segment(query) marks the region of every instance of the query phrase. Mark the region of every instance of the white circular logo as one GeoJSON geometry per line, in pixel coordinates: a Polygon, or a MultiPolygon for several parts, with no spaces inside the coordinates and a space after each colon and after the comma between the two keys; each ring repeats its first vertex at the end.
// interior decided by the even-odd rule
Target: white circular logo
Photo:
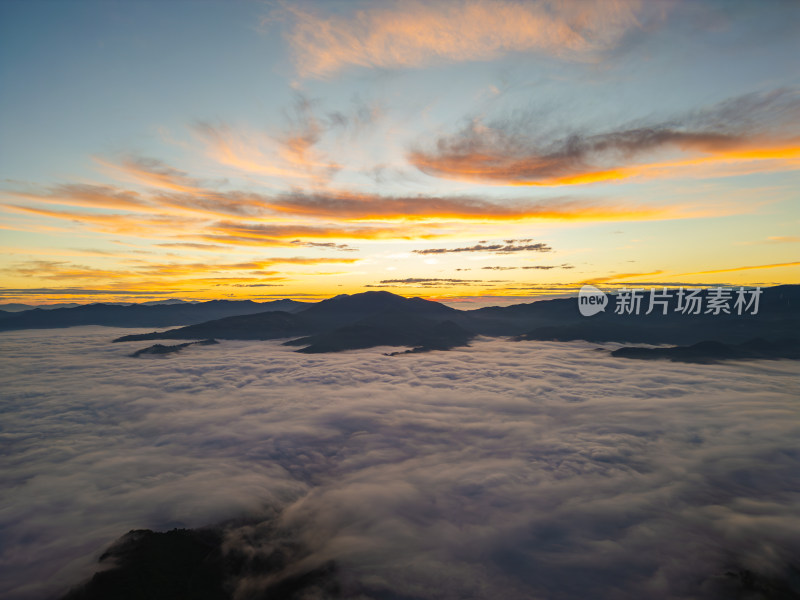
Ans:
{"type": "Polygon", "coordinates": [[[604,311],[608,303],[608,298],[604,292],[592,285],[583,285],[579,292],[578,299],[578,305],[581,315],[586,316],[591,316],[604,311]]]}

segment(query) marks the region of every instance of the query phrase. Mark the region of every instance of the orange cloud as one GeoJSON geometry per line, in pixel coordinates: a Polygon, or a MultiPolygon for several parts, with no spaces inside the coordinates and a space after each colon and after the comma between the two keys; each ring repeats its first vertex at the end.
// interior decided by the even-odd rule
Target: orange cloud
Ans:
{"type": "Polygon", "coordinates": [[[70,184],[53,185],[47,192],[40,193],[20,191],[11,191],[5,192],[10,196],[48,203],[90,208],[141,210],[148,210],[154,207],[142,195],[134,191],[124,190],[108,185],[82,184],[70,184]]]}
{"type": "Polygon", "coordinates": [[[94,280],[98,279],[105,280],[114,279],[120,275],[120,270],[106,270],[85,266],[73,265],[66,262],[56,261],[36,260],[3,270],[7,273],[28,278],[36,278],[54,280],[94,280]]]}
{"type": "Polygon", "coordinates": [[[600,277],[596,277],[580,282],[580,285],[587,284],[595,284],[612,283],[621,280],[625,280],[639,277],[643,277],[664,273],[660,270],[642,273],[630,273],[614,274],[600,277]]]}
{"type": "Polygon", "coordinates": [[[493,59],[508,53],[537,51],[575,58],[585,57],[615,44],[625,32],[638,24],[636,14],[642,3],[638,0],[563,2],[514,2],[507,0],[463,0],[458,2],[432,3],[417,1],[394,2],[387,7],[372,7],[347,16],[319,16],[287,3],[283,8],[292,22],[287,35],[298,70],[302,76],[327,77],[347,66],[390,68],[420,67],[437,61],[469,61],[493,59]]]}
{"type": "Polygon", "coordinates": [[[551,155],[521,157],[502,151],[480,150],[456,151],[433,154],[416,151],[409,154],[409,159],[417,168],[430,175],[457,180],[516,186],[563,186],[618,181],[636,178],[647,179],[685,176],[702,177],[732,176],[752,173],[794,170],[800,166],[800,140],[784,142],[767,140],[737,141],[731,139],[729,143],[714,147],[699,143],[664,141],[663,146],[674,145],[679,151],[692,154],[692,157],[680,160],[647,162],[597,169],[585,161],[585,157],[571,157],[559,151],[551,155]],[[766,145],[758,147],[759,142],[766,145]]]}
{"type": "Polygon", "coordinates": [[[203,192],[202,186],[195,180],[189,177],[187,173],[174,168],[156,159],[129,156],[124,158],[118,163],[113,162],[94,156],[95,161],[106,169],[126,180],[144,184],[173,191],[194,193],[203,192]]]}
{"type": "Polygon", "coordinates": [[[3,205],[5,210],[32,214],[70,221],[93,231],[158,239],[180,238],[206,242],[245,245],[264,245],[287,246],[296,244],[298,238],[309,239],[354,239],[361,240],[384,239],[428,239],[436,235],[429,231],[415,231],[406,227],[382,227],[370,226],[348,227],[335,224],[319,225],[310,225],[299,223],[254,223],[246,221],[210,221],[198,219],[190,219],[184,216],[80,213],[11,205],[3,205]]]}
{"type": "Polygon", "coordinates": [[[275,265],[309,266],[332,264],[352,264],[360,260],[355,258],[278,257],[235,263],[150,263],[142,261],[138,265],[112,269],[75,264],[65,261],[41,260],[27,261],[1,270],[7,276],[23,278],[27,281],[76,281],[105,286],[122,286],[128,289],[173,289],[204,284],[212,285],[251,282],[276,282],[289,280],[283,272],[274,269],[275,265]]]}
{"type": "Polygon", "coordinates": [[[800,143],[793,142],[770,147],[715,152],[710,156],[702,156],[679,161],[660,162],[584,173],[579,175],[560,177],[538,182],[528,181],[520,181],[513,185],[542,185],[546,186],[573,185],[629,179],[635,178],[648,179],[674,177],[689,177],[704,178],[734,176],[757,173],[794,170],[800,167],[800,143]]]}
{"type": "Polygon", "coordinates": [[[333,225],[326,226],[292,225],[278,225],[224,221],[211,224],[199,237],[207,241],[233,243],[257,243],[292,244],[297,238],[312,239],[342,239],[365,240],[390,239],[411,239],[432,237],[434,235],[418,232],[413,232],[407,228],[391,227],[341,227],[333,225]]]}
{"type": "Polygon", "coordinates": [[[155,237],[172,237],[181,230],[201,226],[205,221],[188,218],[184,216],[157,215],[148,216],[144,215],[81,213],[12,205],[3,205],[4,210],[31,214],[70,221],[93,231],[150,238],[155,237]]]}
{"type": "Polygon", "coordinates": [[[558,137],[539,131],[539,122],[525,119],[488,124],[476,119],[460,132],[439,138],[432,149],[413,149],[408,154],[409,162],[431,176],[501,185],[530,186],[576,185],[639,178],[690,177],[712,177],[796,169],[800,164],[800,138],[796,118],[800,116],[800,97],[791,90],[777,90],[772,92],[742,96],[666,123],[623,127],[605,133],[565,132],[558,137]]]}
{"type": "Polygon", "coordinates": [[[314,151],[313,147],[319,140],[321,133],[316,122],[306,123],[298,129],[280,137],[272,137],[258,131],[247,134],[235,131],[227,126],[201,122],[194,125],[195,133],[205,145],[209,156],[218,163],[252,175],[259,175],[275,178],[321,183],[327,180],[341,166],[334,161],[328,160],[320,153],[314,151]]]}
{"type": "Polygon", "coordinates": [[[269,212],[265,199],[257,194],[234,191],[228,192],[220,192],[196,186],[189,192],[166,193],[159,190],[150,189],[144,193],[127,190],[111,185],[83,184],[60,184],[41,192],[27,191],[7,191],[8,196],[44,203],[94,209],[119,209],[151,215],[184,215],[188,212],[218,217],[239,216],[260,216],[269,212]]]}
{"type": "Polygon", "coordinates": [[[508,200],[493,202],[469,196],[450,197],[414,196],[410,197],[384,196],[336,190],[329,190],[323,193],[306,194],[298,192],[274,197],[265,202],[271,210],[301,216],[334,218],[340,220],[423,221],[439,220],[444,221],[517,221],[525,219],[566,220],[574,221],[643,220],[658,218],[675,218],[681,216],[683,209],[638,206],[610,205],[561,198],[535,202],[513,201],[508,200]]]}
{"type": "Polygon", "coordinates": [[[744,271],[758,269],[764,269],[786,267],[793,267],[800,266],[800,262],[790,262],[786,263],[780,263],[761,265],[746,266],[724,269],[720,269],[680,274],[683,275],[689,275],[710,274],[730,272],[744,271]]]}

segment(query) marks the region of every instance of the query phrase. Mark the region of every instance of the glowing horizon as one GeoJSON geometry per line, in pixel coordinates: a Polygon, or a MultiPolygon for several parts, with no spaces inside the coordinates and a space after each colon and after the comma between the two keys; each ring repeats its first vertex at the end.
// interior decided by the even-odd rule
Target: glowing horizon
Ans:
{"type": "Polygon", "coordinates": [[[715,0],[658,4],[637,1],[564,3],[469,0],[436,3],[400,2],[203,3],[195,5],[144,3],[114,5],[89,0],[75,3],[7,3],[0,7],[3,91],[0,102],[0,304],[188,299],[315,299],[376,289],[455,303],[521,301],[571,292],[587,281],[614,287],[641,284],[763,286],[800,283],[800,81],[792,60],[800,50],[794,29],[800,6],[727,5],[715,0]]]}

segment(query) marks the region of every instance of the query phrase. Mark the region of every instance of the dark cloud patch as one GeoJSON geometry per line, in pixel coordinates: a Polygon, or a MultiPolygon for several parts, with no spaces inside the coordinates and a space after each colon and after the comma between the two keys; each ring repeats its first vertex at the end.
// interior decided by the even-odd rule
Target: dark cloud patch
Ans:
{"type": "Polygon", "coordinates": [[[481,268],[485,270],[514,270],[518,269],[529,270],[541,270],[564,269],[571,269],[575,266],[567,264],[560,265],[544,265],[514,266],[486,266],[481,268]]]}
{"type": "Polygon", "coordinates": [[[483,285],[495,283],[504,283],[504,280],[472,280],[452,278],[407,278],[403,279],[393,279],[380,281],[380,285],[368,285],[364,287],[408,286],[427,287],[451,287],[458,286],[483,285]]]}
{"type": "Polygon", "coordinates": [[[544,243],[524,243],[532,240],[506,240],[504,244],[487,244],[483,242],[468,247],[452,248],[433,248],[417,250],[412,250],[413,253],[421,254],[425,255],[430,254],[437,254],[471,252],[491,252],[497,254],[507,254],[517,252],[547,252],[552,251],[551,247],[544,243]]]}
{"type": "Polygon", "coordinates": [[[298,240],[294,240],[289,243],[306,247],[332,249],[340,251],[358,251],[358,249],[343,243],[323,242],[311,242],[298,240]]]}

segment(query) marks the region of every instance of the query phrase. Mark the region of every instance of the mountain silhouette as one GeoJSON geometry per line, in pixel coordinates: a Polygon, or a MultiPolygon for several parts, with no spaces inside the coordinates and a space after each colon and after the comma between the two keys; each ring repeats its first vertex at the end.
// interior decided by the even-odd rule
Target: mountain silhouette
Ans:
{"type": "Polygon", "coordinates": [[[225,530],[217,526],[194,529],[174,529],[170,531],[132,530],[112,544],[99,558],[100,569],[84,584],[76,587],[60,599],[67,600],[231,600],[236,582],[250,577],[264,582],[258,592],[247,594],[248,598],[292,600],[342,597],[336,564],[331,561],[320,566],[304,566],[301,561],[309,552],[296,540],[269,539],[270,545],[255,557],[225,545],[225,530]]]}
{"type": "Polygon", "coordinates": [[[179,352],[189,346],[194,345],[214,345],[220,343],[213,339],[208,339],[200,341],[183,343],[175,345],[167,345],[157,344],[138,350],[131,354],[132,357],[138,357],[144,355],[155,355],[160,356],[179,352]]]}
{"type": "Polygon", "coordinates": [[[450,320],[436,320],[420,315],[432,312],[425,307],[417,305],[419,312],[412,312],[408,310],[389,310],[369,316],[354,323],[323,333],[289,341],[283,344],[293,346],[300,345],[307,346],[297,351],[305,353],[335,352],[345,350],[367,348],[377,346],[412,346],[416,352],[431,350],[447,350],[457,346],[466,345],[475,335],[450,320]]]}
{"type": "Polygon", "coordinates": [[[20,303],[8,303],[4,304],[0,304],[0,311],[11,313],[16,313],[39,308],[45,310],[51,310],[61,308],[70,308],[80,306],[78,303],[61,303],[46,305],[32,305],[20,303]]]}
{"type": "Polygon", "coordinates": [[[262,303],[245,300],[238,301],[222,300],[194,303],[185,302],[153,305],[141,304],[128,305],[106,304],[89,304],[71,308],[43,309],[39,308],[12,314],[0,319],[0,331],[38,328],[59,328],[86,325],[98,325],[120,327],[163,327],[199,323],[230,316],[278,310],[292,312],[304,309],[308,304],[285,299],[262,303]]]}
{"type": "Polygon", "coordinates": [[[556,299],[502,307],[493,307],[464,311],[419,298],[405,298],[388,292],[374,291],[351,295],[341,295],[322,301],[293,314],[281,311],[230,317],[166,331],[124,336],[114,341],[165,339],[270,339],[293,337],[286,345],[305,346],[299,351],[308,353],[327,352],[378,346],[410,346],[418,351],[437,348],[446,349],[465,344],[476,335],[511,336],[518,340],[535,340],[615,342],[688,345],[710,340],[728,344],[739,343],[759,337],[775,340],[785,337],[785,332],[800,328],[796,311],[800,305],[800,286],[779,286],[763,289],[758,314],[689,314],[655,311],[650,314],[617,314],[613,308],[591,317],[580,316],[577,298],[556,299]]]}
{"type": "MultiPolygon", "coordinates": [[[[643,302],[641,315],[618,314],[610,309],[590,317],[581,317],[576,299],[543,301],[541,306],[532,306],[519,322],[536,320],[536,325],[516,338],[522,340],[617,342],[688,345],[710,340],[728,343],[741,343],[760,337],[774,340],[784,338],[787,331],[800,331],[800,285],[784,285],[762,289],[758,314],[685,314],[671,310],[665,315],[658,310],[645,315],[647,304],[643,302]]],[[[519,313],[520,309],[514,306],[496,310],[495,314],[519,313]]],[[[706,301],[709,293],[705,289],[700,295],[706,301]]],[[[615,296],[610,295],[611,301],[615,302],[615,296]]]]}
{"type": "Polygon", "coordinates": [[[297,315],[282,311],[269,311],[252,314],[241,315],[217,319],[168,331],[126,335],[114,340],[114,342],[166,339],[204,339],[209,338],[251,340],[264,340],[301,335],[314,331],[297,315]]]}
{"type": "Polygon", "coordinates": [[[740,344],[727,344],[716,341],[705,341],[687,346],[676,346],[665,348],[625,347],[612,351],[612,356],[625,358],[650,360],[667,359],[676,362],[707,363],[713,363],[725,360],[761,359],[800,359],[800,342],[796,339],[785,339],[772,342],[760,338],[756,338],[740,344]]]}
{"type": "Polygon", "coordinates": [[[308,346],[298,351],[309,353],[329,352],[386,345],[433,349],[446,349],[467,343],[475,335],[452,321],[462,313],[442,304],[418,298],[408,298],[381,291],[372,291],[351,295],[340,295],[320,302],[295,314],[280,312],[261,313],[227,318],[166,331],[124,336],[113,341],[118,342],[163,339],[271,339],[304,336],[287,344],[308,346]]]}
{"type": "MultiPolygon", "coordinates": [[[[407,298],[384,291],[372,291],[350,295],[344,294],[311,304],[285,300],[263,303],[236,301],[120,306],[97,304],[65,309],[35,310],[5,316],[0,313],[0,331],[27,328],[64,327],[89,324],[135,327],[180,327],[148,333],[122,336],[113,341],[227,339],[260,340],[292,338],[286,345],[303,346],[299,351],[308,353],[327,352],[378,346],[408,346],[418,351],[450,348],[466,344],[477,335],[511,337],[516,340],[527,340],[612,342],[686,346],[711,341],[727,344],[741,344],[759,337],[772,343],[786,337],[786,332],[800,330],[800,285],[782,285],[761,289],[758,312],[744,310],[740,315],[731,307],[731,312],[690,314],[669,310],[664,315],[660,309],[647,314],[647,289],[639,314],[620,314],[614,309],[619,297],[610,293],[608,309],[590,317],[581,316],[576,297],[546,300],[501,307],[489,307],[473,310],[460,310],[420,298],[407,298]]],[[[702,289],[699,296],[707,303],[711,291],[702,289]]]]}

